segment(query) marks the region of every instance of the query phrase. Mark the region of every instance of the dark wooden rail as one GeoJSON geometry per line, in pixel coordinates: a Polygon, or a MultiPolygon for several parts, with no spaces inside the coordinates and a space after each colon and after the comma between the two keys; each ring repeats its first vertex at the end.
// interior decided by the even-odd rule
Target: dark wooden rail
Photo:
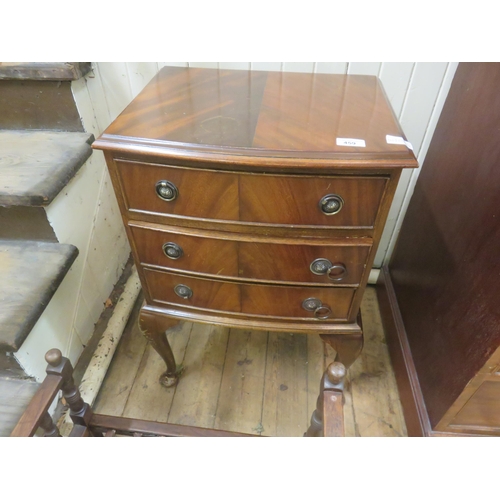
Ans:
{"type": "MultiPolygon", "coordinates": [[[[156,422],[97,414],[93,413],[92,409],[82,398],[73,378],[73,368],[69,360],[56,348],[47,352],[45,358],[48,363],[46,377],[13,431],[10,437],[32,437],[40,427],[44,430],[43,437],[60,437],[60,432],[47,411],[60,390],[68,404],[73,425],[70,437],[106,437],[115,435],[141,437],[153,436],[172,437],[256,437],[255,435],[156,422]]],[[[343,389],[346,370],[343,364],[335,362],[328,367],[321,381],[317,407],[311,418],[311,425],[304,436],[317,437],[321,436],[336,437],[344,435],[343,403],[343,389]]]]}

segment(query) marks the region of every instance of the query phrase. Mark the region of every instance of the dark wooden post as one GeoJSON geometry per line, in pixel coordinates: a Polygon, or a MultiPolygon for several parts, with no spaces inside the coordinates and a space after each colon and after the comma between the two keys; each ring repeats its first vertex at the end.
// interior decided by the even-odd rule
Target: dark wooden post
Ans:
{"type": "Polygon", "coordinates": [[[344,383],[346,372],[345,366],[339,362],[334,362],[329,365],[322,378],[320,385],[320,393],[318,397],[316,410],[312,414],[310,426],[305,434],[305,437],[344,436],[343,415],[343,397],[344,383]],[[326,408],[335,412],[332,416],[329,412],[325,417],[325,400],[328,398],[326,408]]]}
{"type": "Polygon", "coordinates": [[[62,393],[70,409],[70,416],[74,424],[88,428],[93,413],[90,406],[83,401],[80,392],[73,379],[73,368],[70,362],[67,358],[62,357],[62,352],[58,349],[52,349],[46,353],[45,359],[49,364],[46,370],[47,374],[59,375],[63,378],[62,393]]]}
{"type": "Polygon", "coordinates": [[[61,437],[59,430],[53,421],[53,420],[47,411],[42,417],[40,421],[40,426],[44,431],[43,437],[61,437]]]}

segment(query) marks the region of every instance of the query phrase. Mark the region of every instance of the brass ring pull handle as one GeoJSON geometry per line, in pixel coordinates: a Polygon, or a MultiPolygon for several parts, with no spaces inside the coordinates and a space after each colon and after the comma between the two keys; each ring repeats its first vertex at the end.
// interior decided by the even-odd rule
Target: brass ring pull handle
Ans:
{"type": "Polygon", "coordinates": [[[188,299],[192,297],[193,293],[193,292],[190,287],[187,286],[182,284],[181,284],[174,286],[174,292],[180,297],[184,299],[188,299]]]}
{"type": "Polygon", "coordinates": [[[332,281],[340,281],[345,278],[347,274],[347,270],[344,264],[342,263],[333,263],[327,272],[328,279],[332,281]]]}
{"type": "Polygon", "coordinates": [[[344,264],[339,262],[333,263],[327,259],[320,258],[313,261],[310,266],[310,269],[313,274],[320,275],[327,275],[328,279],[332,281],[340,281],[345,278],[347,274],[347,270],[344,264]]]}
{"type": "Polygon", "coordinates": [[[342,208],[344,204],[344,200],[340,195],[334,194],[328,194],[323,197],[319,202],[319,207],[323,214],[328,215],[333,215],[338,213],[342,208]]]}
{"type": "Polygon", "coordinates": [[[332,313],[332,310],[330,306],[326,304],[322,304],[321,306],[317,308],[314,312],[314,316],[318,319],[324,320],[329,318],[332,313]]]}
{"type": "Polygon", "coordinates": [[[322,303],[320,299],[314,298],[308,298],[303,301],[302,306],[305,310],[314,313],[315,318],[322,320],[328,319],[332,315],[332,310],[330,306],[322,303]]]}
{"type": "Polygon", "coordinates": [[[165,256],[173,260],[175,260],[181,258],[184,254],[183,255],[183,250],[180,246],[175,243],[171,242],[167,242],[169,243],[165,243],[162,247],[163,252],[165,256]]]}
{"type": "Polygon", "coordinates": [[[176,186],[172,182],[165,180],[159,180],[155,186],[155,190],[159,198],[165,201],[174,201],[178,196],[178,190],[176,186]]]}

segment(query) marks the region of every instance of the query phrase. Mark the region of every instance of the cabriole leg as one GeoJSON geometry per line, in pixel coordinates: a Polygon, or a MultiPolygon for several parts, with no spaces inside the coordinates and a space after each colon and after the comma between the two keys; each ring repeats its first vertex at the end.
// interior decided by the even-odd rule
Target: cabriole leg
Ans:
{"type": "Polygon", "coordinates": [[[154,314],[148,311],[141,310],[139,317],[139,327],[142,332],[156,351],[166,363],[167,370],[161,375],[159,380],[162,385],[166,387],[171,387],[177,384],[178,379],[178,375],[175,361],[173,353],[169,343],[167,339],[166,330],[178,324],[180,321],[164,316],[154,314]]]}

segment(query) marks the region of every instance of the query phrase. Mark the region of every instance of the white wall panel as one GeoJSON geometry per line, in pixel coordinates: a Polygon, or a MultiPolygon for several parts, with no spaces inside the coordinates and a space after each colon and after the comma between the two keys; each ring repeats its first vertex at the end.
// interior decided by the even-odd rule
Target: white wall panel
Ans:
{"type": "Polygon", "coordinates": [[[165,66],[183,67],[187,67],[188,66],[188,62],[158,62],[158,68],[160,69],[165,66]]]}
{"type": "Polygon", "coordinates": [[[421,145],[440,89],[441,87],[448,63],[416,63],[401,115],[400,120],[401,124],[408,139],[412,144],[416,155],[418,153],[421,145]]]}
{"type": "Polygon", "coordinates": [[[396,115],[399,118],[401,114],[402,107],[409,87],[410,81],[415,64],[406,62],[401,63],[393,62],[389,62],[387,63],[382,63],[379,76],[383,84],[384,89],[396,115]]]}
{"type": "MultiPolygon", "coordinates": [[[[80,115],[84,117],[88,112],[84,111],[90,107],[93,111],[96,120],[95,125],[98,131],[99,136],[111,122],[111,118],[107,104],[105,92],[100,76],[99,65],[96,63],[92,63],[93,71],[84,77],[90,99],[89,103],[83,98],[86,96],[74,93],[75,99],[80,115]]],[[[93,127],[92,125],[84,121],[85,130],[89,127],[93,127]]]]}
{"type": "Polygon", "coordinates": [[[245,70],[249,70],[250,68],[250,62],[220,62],[219,65],[219,69],[226,69],[245,70]]]}
{"type": "MultiPolygon", "coordinates": [[[[406,93],[399,119],[404,132],[408,139],[412,144],[420,165],[423,165],[424,157],[419,155],[420,148],[430,121],[434,107],[440,93],[448,63],[415,63],[408,89],[406,93]]],[[[420,169],[416,172],[408,169],[403,171],[395,194],[393,203],[389,212],[386,224],[374,262],[374,267],[379,267],[390,259],[390,255],[394,246],[391,242],[395,233],[396,227],[401,225],[406,209],[402,210],[402,208],[409,184],[413,176],[418,176],[420,169]]]]}
{"type": "Polygon", "coordinates": [[[126,63],[109,62],[111,63],[100,63],[98,64],[101,81],[105,97],[111,120],[112,122],[132,100],[132,91],[126,63]]]}
{"type": "Polygon", "coordinates": [[[188,62],[188,66],[190,67],[203,68],[207,68],[218,69],[220,63],[216,62],[188,62]]]}
{"type": "Polygon", "coordinates": [[[145,86],[158,72],[158,63],[154,62],[142,63],[134,62],[126,63],[126,66],[130,83],[131,92],[134,98],[145,86]]]}
{"type": "Polygon", "coordinates": [[[316,62],[315,65],[314,72],[318,73],[339,74],[345,74],[347,71],[347,62],[316,62]]]}
{"type": "MultiPolygon", "coordinates": [[[[418,154],[417,158],[421,166],[424,164],[425,158],[450,88],[458,65],[456,62],[450,62],[447,67],[430,119],[421,145],[418,154]]],[[[393,204],[393,210],[400,209],[397,217],[393,229],[387,228],[386,233],[390,235],[390,240],[388,244],[387,250],[379,260],[382,261],[382,257],[386,257],[384,263],[389,261],[396,244],[397,238],[416,183],[422,169],[419,169],[409,172],[407,186],[402,201],[398,200],[398,202],[393,204]]]]}
{"type": "Polygon", "coordinates": [[[281,71],[283,63],[281,62],[250,62],[252,71],[253,70],[268,71],[281,71]]]}
{"type": "Polygon", "coordinates": [[[380,69],[382,63],[378,62],[350,62],[348,64],[347,73],[353,75],[373,75],[378,76],[380,69]]]}
{"type": "Polygon", "coordinates": [[[283,64],[282,71],[291,72],[297,72],[312,73],[314,70],[314,62],[284,62],[283,64]]]}

